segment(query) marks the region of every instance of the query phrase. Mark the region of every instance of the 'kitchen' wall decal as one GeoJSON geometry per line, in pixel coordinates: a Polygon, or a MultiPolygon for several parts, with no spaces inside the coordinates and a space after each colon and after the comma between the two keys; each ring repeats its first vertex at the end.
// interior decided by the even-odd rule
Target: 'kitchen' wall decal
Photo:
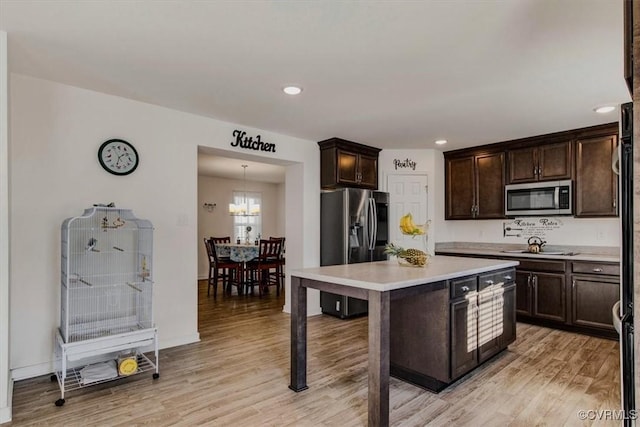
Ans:
{"type": "Polygon", "coordinates": [[[259,151],[271,152],[276,153],[276,146],[274,143],[270,143],[262,141],[260,135],[256,136],[255,140],[252,138],[254,137],[246,136],[246,131],[234,130],[232,135],[236,138],[229,144],[233,147],[237,147],[259,151]]]}

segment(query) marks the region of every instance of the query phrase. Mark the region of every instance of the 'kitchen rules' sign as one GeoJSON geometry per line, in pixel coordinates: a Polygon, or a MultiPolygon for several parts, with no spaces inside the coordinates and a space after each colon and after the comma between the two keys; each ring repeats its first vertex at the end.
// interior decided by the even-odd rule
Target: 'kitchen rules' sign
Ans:
{"type": "Polygon", "coordinates": [[[557,218],[524,218],[522,219],[515,219],[503,222],[503,237],[522,237],[527,238],[532,236],[545,237],[549,231],[560,229],[563,225],[562,221],[557,218]]]}

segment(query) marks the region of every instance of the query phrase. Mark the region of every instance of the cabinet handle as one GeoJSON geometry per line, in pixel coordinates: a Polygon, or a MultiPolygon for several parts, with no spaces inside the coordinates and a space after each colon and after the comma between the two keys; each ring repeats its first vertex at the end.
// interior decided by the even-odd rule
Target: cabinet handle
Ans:
{"type": "Polygon", "coordinates": [[[461,291],[467,293],[465,292],[469,292],[470,288],[467,286],[462,286],[461,289],[461,291]]]}
{"type": "Polygon", "coordinates": [[[513,280],[511,279],[513,278],[509,275],[505,275],[507,276],[504,276],[504,280],[507,281],[513,280]]]}
{"type": "Polygon", "coordinates": [[[533,171],[534,178],[537,174],[537,168],[534,164],[533,171]]]}
{"type": "Polygon", "coordinates": [[[527,278],[527,285],[530,289],[531,285],[531,280],[532,278],[530,274],[527,278]]]}
{"type": "Polygon", "coordinates": [[[572,288],[574,288],[575,290],[576,283],[575,279],[573,280],[572,281],[572,288]]]}
{"type": "Polygon", "coordinates": [[[484,282],[488,285],[493,285],[494,283],[494,281],[492,280],[487,280],[484,282]]]}
{"type": "Polygon", "coordinates": [[[534,288],[538,287],[537,286],[537,276],[534,275],[532,279],[534,288]]]}
{"type": "Polygon", "coordinates": [[[614,198],[612,202],[613,207],[615,210],[616,206],[616,199],[614,198]]]}
{"type": "Polygon", "coordinates": [[[593,272],[597,272],[598,273],[603,271],[603,269],[601,268],[593,268],[592,270],[593,272]]]}
{"type": "Polygon", "coordinates": [[[540,178],[541,172],[541,168],[542,167],[538,166],[537,171],[538,178],[540,178]]]}

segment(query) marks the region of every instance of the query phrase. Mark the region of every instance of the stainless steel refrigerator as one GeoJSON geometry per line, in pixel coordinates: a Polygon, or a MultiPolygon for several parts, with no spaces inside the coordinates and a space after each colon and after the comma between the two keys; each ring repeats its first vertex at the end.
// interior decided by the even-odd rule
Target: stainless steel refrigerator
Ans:
{"type": "MultiPolygon", "coordinates": [[[[321,193],[321,266],[378,261],[387,259],[384,248],[389,238],[389,193],[351,188],[345,188],[321,193]]],[[[321,292],[321,312],[343,318],[366,314],[368,309],[368,301],[325,292],[321,292]]]]}
{"type": "Polygon", "coordinates": [[[634,273],[634,247],[633,236],[634,232],[633,179],[633,103],[625,103],[621,107],[619,158],[619,165],[616,171],[619,173],[620,191],[621,243],[621,298],[618,307],[614,307],[614,323],[620,336],[622,406],[625,412],[623,425],[628,426],[634,425],[635,414],[634,355],[633,297],[634,285],[633,277],[634,273]]]}

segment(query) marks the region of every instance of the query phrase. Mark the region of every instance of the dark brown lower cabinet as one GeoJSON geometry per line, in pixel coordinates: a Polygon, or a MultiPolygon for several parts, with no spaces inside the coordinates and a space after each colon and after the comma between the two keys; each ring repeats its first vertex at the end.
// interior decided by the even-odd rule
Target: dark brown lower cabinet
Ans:
{"type": "Polygon", "coordinates": [[[501,337],[501,347],[505,347],[516,341],[516,297],[517,295],[515,283],[504,287],[504,296],[503,300],[504,306],[502,311],[503,317],[503,329],[501,337]]]}
{"type": "Polygon", "coordinates": [[[565,282],[565,274],[535,272],[537,273],[531,273],[532,293],[532,315],[535,317],[562,322],[566,321],[565,282]]]}
{"type": "Polygon", "coordinates": [[[390,367],[391,375],[425,388],[437,392],[503,350],[515,340],[516,330],[515,270],[509,269],[447,281],[446,289],[414,297],[391,301],[390,367]]]}
{"type": "MultiPolygon", "coordinates": [[[[515,298],[505,298],[505,304],[512,300],[515,305],[514,313],[518,321],[539,324],[544,326],[613,339],[618,339],[618,335],[614,328],[612,318],[612,307],[620,298],[620,264],[613,262],[581,261],[571,259],[563,260],[545,258],[541,255],[535,259],[530,258],[516,258],[521,263],[516,267],[515,278],[515,298]]],[[[455,252],[437,251],[437,255],[466,256],[474,257],[476,255],[460,254],[455,252]]],[[[498,258],[493,256],[482,256],[488,258],[498,258]]],[[[505,321],[505,325],[511,324],[505,321]]]]}
{"type": "Polygon", "coordinates": [[[614,331],[612,316],[612,307],[620,298],[620,293],[619,278],[610,278],[593,275],[574,275],[572,278],[572,324],[592,328],[601,328],[607,330],[614,331]]]}
{"type": "Polygon", "coordinates": [[[524,315],[531,315],[531,273],[524,271],[516,271],[516,313],[524,315]]]}
{"type": "Polygon", "coordinates": [[[566,322],[566,281],[564,261],[551,263],[528,261],[522,263],[525,267],[535,267],[555,269],[562,272],[529,271],[518,268],[516,272],[516,285],[517,289],[516,306],[517,313],[524,316],[562,322],[566,322]]]}
{"type": "Polygon", "coordinates": [[[472,303],[468,300],[464,298],[456,302],[451,303],[451,377],[454,378],[460,377],[478,365],[478,326],[477,307],[475,301],[472,303]]]}

